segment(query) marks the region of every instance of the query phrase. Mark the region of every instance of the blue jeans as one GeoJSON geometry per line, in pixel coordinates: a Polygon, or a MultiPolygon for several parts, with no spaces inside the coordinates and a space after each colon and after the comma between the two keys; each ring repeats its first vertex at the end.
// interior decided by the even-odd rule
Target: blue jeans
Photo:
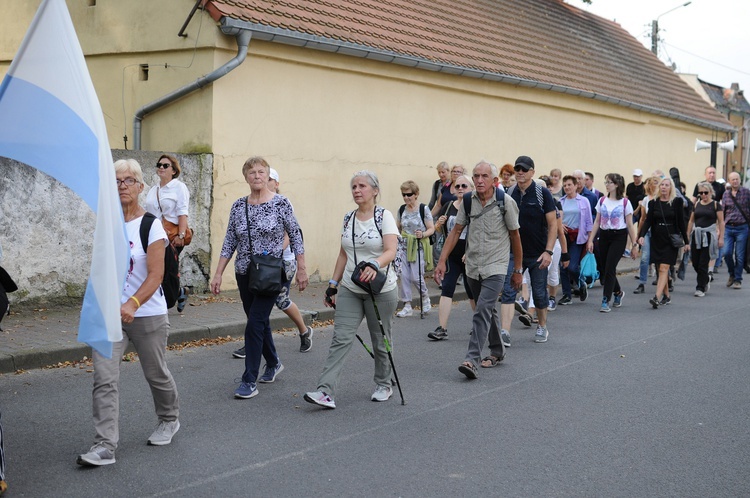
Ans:
{"type": "Polygon", "coordinates": [[[277,296],[261,296],[250,293],[248,289],[248,275],[236,274],[236,279],[247,320],[245,331],[245,348],[246,352],[245,363],[245,370],[242,376],[242,382],[249,383],[256,383],[259,371],[261,356],[265,359],[267,366],[276,367],[280,361],[276,351],[270,326],[270,315],[276,300],[277,296]]]}
{"type": "Polygon", "coordinates": [[[648,278],[648,273],[650,257],[650,229],[643,237],[644,243],[641,249],[639,283],[646,285],[648,278]]]}
{"type": "Polygon", "coordinates": [[[748,225],[734,226],[726,225],[724,235],[724,255],[727,265],[728,274],[733,277],[735,281],[741,282],[744,269],[746,246],[748,235],[748,225]]]}
{"type": "Polygon", "coordinates": [[[579,278],[580,262],[585,248],[585,244],[574,244],[569,242],[568,247],[568,252],[570,259],[567,269],[561,266],[561,280],[563,296],[571,297],[572,290],[571,285],[571,281],[578,282],[579,278]]]}
{"type": "MultiPolygon", "coordinates": [[[[533,258],[523,258],[523,262],[522,266],[524,270],[528,269],[530,292],[535,303],[548,303],[549,299],[547,284],[548,268],[540,269],[538,260],[533,258]]],[[[513,304],[516,298],[517,291],[512,288],[511,278],[506,278],[503,286],[501,304],[513,304]]],[[[511,275],[514,268],[514,258],[511,252],[509,263],[507,275],[511,275]]],[[[545,304],[538,304],[539,308],[545,304]]]]}

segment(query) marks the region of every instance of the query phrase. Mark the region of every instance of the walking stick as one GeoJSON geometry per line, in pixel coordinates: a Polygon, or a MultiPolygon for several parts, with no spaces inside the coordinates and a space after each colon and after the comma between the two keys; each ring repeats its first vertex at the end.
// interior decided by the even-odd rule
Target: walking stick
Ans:
{"type": "Polygon", "coordinates": [[[391,347],[390,343],[384,331],[381,317],[371,286],[369,291],[372,301],[380,329],[381,333],[383,337],[386,350],[392,370],[395,381],[399,391],[402,406],[406,404],[404,398],[401,385],[397,375],[393,359],[391,347]]]}
{"type": "Polygon", "coordinates": [[[422,245],[420,239],[417,239],[418,272],[419,278],[418,284],[418,288],[420,295],[420,319],[424,319],[423,301],[422,284],[422,279],[421,256],[421,249],[422,245]]]}

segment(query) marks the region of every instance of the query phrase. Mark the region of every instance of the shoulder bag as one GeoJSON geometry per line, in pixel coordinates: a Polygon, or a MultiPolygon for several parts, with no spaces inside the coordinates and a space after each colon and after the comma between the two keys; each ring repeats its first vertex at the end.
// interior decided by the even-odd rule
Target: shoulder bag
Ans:
{"type": "Polygon", "coordinates": [[[350,218],[352,229],[352,240],[355,268],[351,275],[351,279],[353,283],[373,296],[378,295],[382,290],[386,282],[388,272],[390,268],[390,263],[385,273],[385,274],[379,271],[373,264],[363,261],[358,263],[356,254],[355,233],[356,211],[350,218]],[[376,270],[376,276],[371,282],[362,282],[361,277],[362,271],[368,266],[376,270]]]}
{"type": "MultiPolygon", "coordinates": [[[[164,229],[167,234],[170,244],[179,234],[179,225],[173,223],[169,221],[164,218],[162,208],[160,202],[159,191],[160,187],[157,187],[157,204],[159,205],[159,209],[162,214],[161,220],[164,229]]],[[[190,228],[186,228],[185,235],[183,239],[183,245],[186,246],[190,244],[192,240],[193,234],[193,230],[190,228]]]]}
{"type": "Polygon", "coordinates": [[[282,291],[285,280],[285,272],[282,258],[267,254],[257,255],[253,253],[250,231],[249,208],[245,199],[245,206],[250,256],[250,263],[247,270],[248,280],[248,289],[252,294],[262,296],[276,296],[282,291]]]}
{"type": "Polygon", "coordinates": [[[669,226],[666,221],[664,214],[662,205],[660,200],[658,200],[661,213],[663,221],[667,231],[672,247],[679,249],[685,245],[681,234],[677,233],[670,233],[669,226]]]}

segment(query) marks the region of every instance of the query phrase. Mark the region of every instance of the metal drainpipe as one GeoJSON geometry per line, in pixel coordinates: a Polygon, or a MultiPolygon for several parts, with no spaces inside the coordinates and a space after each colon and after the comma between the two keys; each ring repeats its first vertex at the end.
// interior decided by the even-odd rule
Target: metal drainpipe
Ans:
{"type": "Polygon", "coordinates": [[[236,56],[225,64],[210,73],[199,78],[195,81],[176,90],[150,103],[143,106],[137,110],[134,117],[133,127],[134,143],[133,141],[134,150],[141,150],[141,130],[143,118],[150,113],[208,85],[224,76],[243,63],[247,55],[249,45],[252,35],[251,31],[234,27],[232,28],[222,26],[222,32],[227,35],[234,35],[238,46],[238,52],[236,56]]]}

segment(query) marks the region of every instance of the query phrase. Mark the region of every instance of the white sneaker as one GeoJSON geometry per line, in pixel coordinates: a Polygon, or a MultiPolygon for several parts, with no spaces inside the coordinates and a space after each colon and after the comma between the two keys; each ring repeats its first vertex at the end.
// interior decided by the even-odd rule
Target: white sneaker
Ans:
{"type": "Polygon", "coordinates": [[[116,462],[114,453],[115,452],[104,447],[102,443],[94,444],[87,453],[79,455],[77,459],[77,464],[85,466],[99,466],[113,464],[116,462]]]}
{"type": "Polygon", "coordinates": [[[335,409],[336,407],[334,400],[326,393],[322,391],[317,391],[313,392],[307,392],[304,396],[305,401],[314,404],[321,406],[326,408],[335,409]]]}
{"type": "Polygon", "coordinates": [[[422,312],[426,314],[427,313],[431,310],[432,307],[430,302],[429,299],[425,299],[423,303],[422,312]]]}
{"type": "Polygon", "coordinates": [[[386,401],[392,396],[393,392],[392,388],[390,386],[386,386],[378,385],[371,397],[371,400],[374,401],[381,402],[386,401]]]}
{"type": "Polygon", "coordinates": [[[396,315],[398,317],[405,317],[412,316],[413,314],[413,310],[410,304],[406,304],[396,315]]]}
{"type": "Polygon", "coordinates": [[[180,428],[179,420],[172,421],[161,421],[148,440],[148,444],[151,445],[161,446],[170,444],[174,436],[180,428]]]}

